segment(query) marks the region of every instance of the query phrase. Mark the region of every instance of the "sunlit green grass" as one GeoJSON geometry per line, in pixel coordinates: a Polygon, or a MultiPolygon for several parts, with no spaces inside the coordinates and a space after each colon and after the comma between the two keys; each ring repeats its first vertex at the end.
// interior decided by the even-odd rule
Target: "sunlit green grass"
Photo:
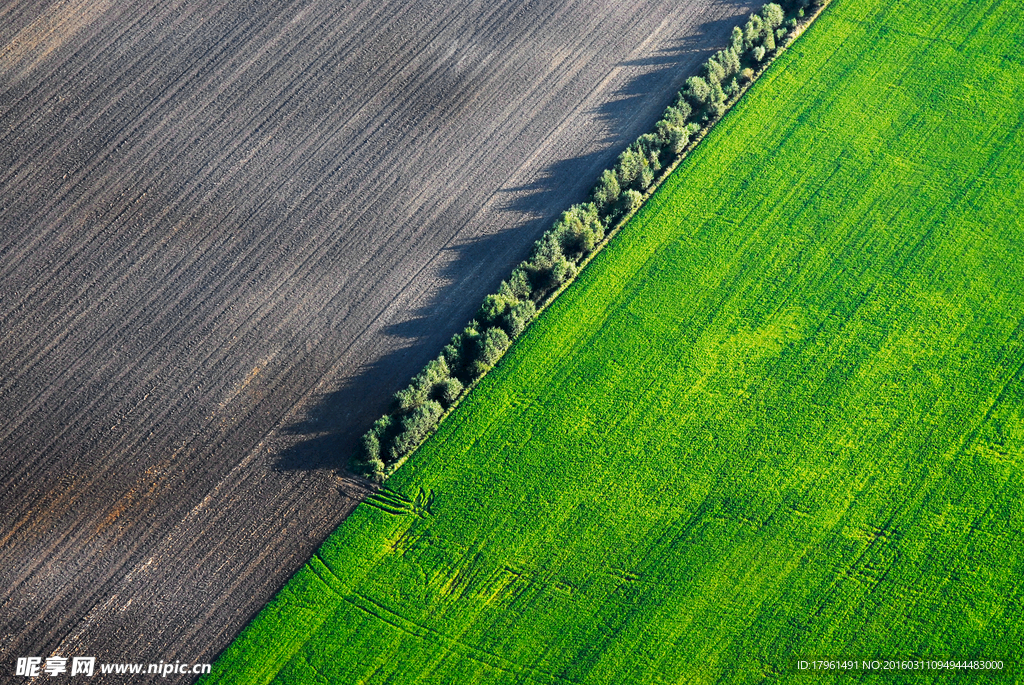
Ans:
{"type": "Polygon", "coordinates": [[[1024,11],[1011,0],[840,0],[777,62],[568,291],[553,305],[378,497],[364,502],[222,656],[209,683],[503,683],[852,682],[1011,681],[1024,676],[1019,663],[1024,638],[1024,414],[1024,11]],[[1002,659],[1004,673],[821,674],[797,671],[796,661],[815,658],[1002,659]]]}

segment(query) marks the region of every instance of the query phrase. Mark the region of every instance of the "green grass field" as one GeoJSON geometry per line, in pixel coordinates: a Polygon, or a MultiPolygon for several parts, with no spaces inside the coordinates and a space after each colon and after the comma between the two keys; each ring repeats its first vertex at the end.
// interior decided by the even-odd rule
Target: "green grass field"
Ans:
{"type": "Polygon", "coordinates": [[[773,66],[640,212],[378,496],[361,505],[218,661],[209,683],[591,683],[1024,681],[1024,154],[1024,11],[1012,0],[837,0],[802,39],[773,66]],[[815,673],[797,670],[798,659],[1003,659],[1003,672],[815,673]]]}

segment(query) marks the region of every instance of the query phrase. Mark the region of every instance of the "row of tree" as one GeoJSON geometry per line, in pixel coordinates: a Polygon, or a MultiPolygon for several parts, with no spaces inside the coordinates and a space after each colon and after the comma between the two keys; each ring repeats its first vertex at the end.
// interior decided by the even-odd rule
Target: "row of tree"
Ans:
{"type": "Polygon", "coordinates": [[[643,202],[644,193],[653,187],[661,172],[679,158],[696,134],[724,112],[767,59],[774,54],[814,0],[790,0],[782,4],[768,3],[741,27],[734,27],[729,45],[705,62],[698,76],[691,77],[650,133],[641,134],[619,157],[613,168],[603,171],[588,202],[570,207],[536,242],[529,258],[520,264],[494,294],[486,296],[474,319],[403,389],[395,394],[390,412],[381,417],[362,438],[354,469],[379,483],[434,430],[443,415],[475,381],[491,369],[535,317],[538,310],[558,288],[574,278],[583,262],[599,247],[610,229],[633,214],[643,202]]]}

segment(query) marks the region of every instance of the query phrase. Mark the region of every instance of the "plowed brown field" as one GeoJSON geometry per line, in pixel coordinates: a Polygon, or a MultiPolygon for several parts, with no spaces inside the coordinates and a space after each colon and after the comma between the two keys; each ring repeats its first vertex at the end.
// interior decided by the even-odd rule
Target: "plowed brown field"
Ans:
{"type": "Polygon", "coordinates": [[[357,502],[366,486],[338,471],[354,440],[385,407],[388,399],[470,317],[480,300],[518,261],[556,213],[584,197],[598,173],[630,139],[650,127],[682,82],[754,4],[746,1],[316,2],[290,0],[185,2],[15,1],[0,9],[0,370],[0,647],[5,675],[18,655],[89,655],[112,661],[210,661],[357,502]]]}

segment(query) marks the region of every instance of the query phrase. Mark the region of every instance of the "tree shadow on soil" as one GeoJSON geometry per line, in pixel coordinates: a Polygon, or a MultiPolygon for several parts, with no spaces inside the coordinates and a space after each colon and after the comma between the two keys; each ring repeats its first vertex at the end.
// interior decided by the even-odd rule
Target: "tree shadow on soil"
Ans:
{"type": "Polygon", "coordinates": [[[530,218],[526,221],[527,232],[536,239],[548,228],[556,216],[573,204],[585,201],[591,186],[603,168],[614,162],[615,154],[607,149],[569,159],[559,160],[547,166],[535,181],[525,185],[500,189],[499,193],[509,196],[501,206],[501,210],[518,213],[530,218]]]}
{"type": "MultiPolygon", "coordinates": [[[[621,62],[619,67],[653,67],[634,77],[616,92],[615,97],[598,108],[597,113],[609,132],[609,137],[601,142],[614,149],[616,155],[638,136],[651,129],[666,107],[671,104],[688,77],[698,74],[700,66],[714,53],[725,46],[733,27],[742,21],[734,17],[705,22],[692,34],[648,57],[621,62]],[[638,112],[645,111],[654,104],[656,112],[651,120],[649,115],[638,121],[638,112]]],[[[732,4],[739,6],[751,6],[747,1],[735,0],[732,4]]]]}
{"type": "Polygon", "coordinates": [[[448,258],[439,273],[444,284],[426,305],[418,308],[407,318],[384,329],[385,335],[401,339],[406,344],[390,351],[346,378],[341,387],[323,395],[306,411],[303,419],[285,427],[282,435],[299,437],[278,456],[275,468],[283,470],[347,469],[347,462],[355,450],[360,437],[389,407],[391,396],[410,381],[474,315],[483,295],[468,297],[463,294],[468,283],[472,282],[477,290],[482,282],[486,287],[485,293],[495,290],[500,282],[527,254],[509,245],[529,246],[530,221],[498,233],[483,236],[445,249],[448,258]]]}
{"type": "MultiPolygon", "coordinates": [[[[646,58],[621,62],[618,67],[641,67],[645,68],[616,91],[613,98],[594,111],[609,133],[600,143],[600,149],[591,153],[551,163],[532,183],[498,191],[511,196],[501,209],[534,217],[533,235],[538,237],[558,214],[573,204],[586,201],[601,172],[613,166],[619,154],[638,136],[650,131],[667,106],[671,104],[687,78],[698,73],[699,66],[717,50],[724,46],[737,19],[728,18],[703,23],[695,33],[646,58]],[[714,49],[708,47],[709,43],[717,45],[714,49]]],[[[748,2],[735,0],[735,5],[748,6],[748,2]]]]}

